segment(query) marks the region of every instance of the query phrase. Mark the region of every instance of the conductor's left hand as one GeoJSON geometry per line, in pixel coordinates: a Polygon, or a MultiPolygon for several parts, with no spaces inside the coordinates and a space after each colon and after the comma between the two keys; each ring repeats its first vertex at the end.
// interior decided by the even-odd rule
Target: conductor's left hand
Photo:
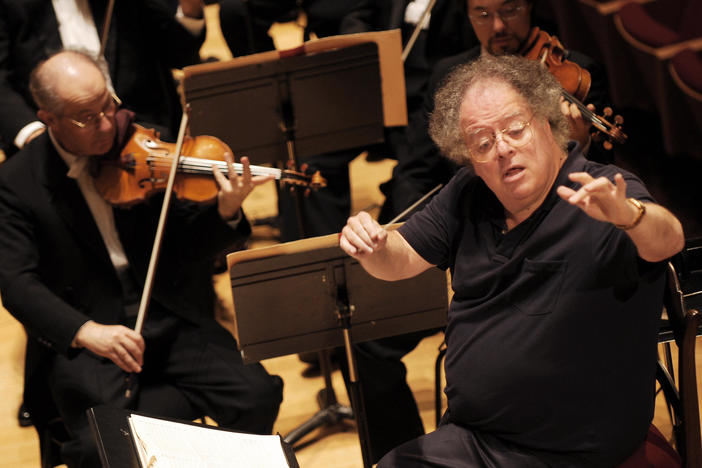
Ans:
{"type": "Polygon", "coordinates": [[[564,186],[559,186],[557,190],[558,195],[569,203],[578,207],[591,217],[598,220],[626,226],[631,223],[636,214],[634,209],[626,199],[626,183],[623,176],[619,173],[614,176],[614,183],[604,177],[595,178],[584,172],[569,173],[569,179],[582,185],[577,191],[564,186]]]}

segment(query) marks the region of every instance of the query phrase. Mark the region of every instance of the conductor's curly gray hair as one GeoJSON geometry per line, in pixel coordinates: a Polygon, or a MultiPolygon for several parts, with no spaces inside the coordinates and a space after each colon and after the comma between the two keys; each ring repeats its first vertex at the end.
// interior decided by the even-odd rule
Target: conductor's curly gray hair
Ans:
{"type": "Polygon", "coordinates": [[[487,80],[498,80],[506,83],[525,99],[536,118],[547,118],[555,140],[561,149],[566,150],[570,132],[569,124],[560,107],[561,86],[549,71],[538,62],[513,55],[501,56],[483,55],[475,61],[456,67],[447,77],[435,95],[435,108],[430,117],[429,128],[430,135],[444,156],[461,165],[471,165],[468,149],[465,144],[460,122],[460,106],[467,92],[477,82],[487,80]]]}

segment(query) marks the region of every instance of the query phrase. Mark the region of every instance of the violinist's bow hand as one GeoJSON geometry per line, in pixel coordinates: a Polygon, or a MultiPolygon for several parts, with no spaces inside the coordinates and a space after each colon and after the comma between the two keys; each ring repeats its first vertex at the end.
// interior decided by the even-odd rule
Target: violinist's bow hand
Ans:
{"type": "Polygon", "coordinates": [[[346,225],[339,235],[339,245],[347,254],[353,257],[358,258],[370,255],[379,251],[385,246],[388,234],[386,230],[366,212],[362,212],[349,218],[346,225]]]}
{"type": "Polygon", "coordinates": [[[224,157],[227,163],[228,171],[228,178],[215,166],[213,166],[213,171],[215,179],[219,187],[218,198],[218,210],[221,217],[225,220],[231,220],[236,216],[244,200],[255,187],[273,179],[273,175],[256,176],[252,176],[249,161],[247,157],[241,157],[241,163],[243,167],[241,176],[238,174],[234,166],[234,159],[230,152],[225,152],[224,157]]]}
{"type": "Polygon", "coordinates": [[[108,358],[124,371],[137,373],[142,371],[143,357],[145,345],[142,335],[131,329],[121,325],[107,325],[99,324],[91,320],[84,323],[75,335],[72,346],[80,348],[85,348],[97,355],[108,358]]]}

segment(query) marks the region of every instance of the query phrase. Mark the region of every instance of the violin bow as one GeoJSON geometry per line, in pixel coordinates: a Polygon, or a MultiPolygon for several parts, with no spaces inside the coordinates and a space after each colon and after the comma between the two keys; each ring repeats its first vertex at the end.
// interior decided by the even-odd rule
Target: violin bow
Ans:
{"type": "MultiPolygon", "coordinates": [[[[175,149],[175,154],[172,160],[168,179],[154,241],[138,311],[136,323],[134,329],[137,333],[142,334],[143,326],[150,300],[154,282],[155,272],[160,252],[168,212],[173,191],[173,187],[176,175],[189,118],[190,106],[186,105],[182,117],[175,149]]],[[[129,398],[131,394],[131,374],[127,374],[126,383],[125,397],[129,398]]]]}
{"type": "Polygon", "coordinates": [[[431,12],[437,0],[430,0],[427,6],[423,12],[412,33],[406,45],[402,52],[401,59],[403,63],[404,63],[415,43],[422,28],[422,26],[431,12]]]}
{"type": "Polygon", "coordinates": [[[111,27],[111,21],[113,14],[114,4],[115,0],[109,0],[103,23],[103,27],[102,32],[100,43],[100,48],[98,58],[100,58],[104,56],[105,49],[110,27],[111,27]]]}
{"type": "Polygon", "coordinates": [[[411,205],[396,216],[382,227],[385,230],[393,224],[397,222],[401,219],[406,215],[411,212],[438,190],[444,185],[440,183],[427,193],[411,205]]]}

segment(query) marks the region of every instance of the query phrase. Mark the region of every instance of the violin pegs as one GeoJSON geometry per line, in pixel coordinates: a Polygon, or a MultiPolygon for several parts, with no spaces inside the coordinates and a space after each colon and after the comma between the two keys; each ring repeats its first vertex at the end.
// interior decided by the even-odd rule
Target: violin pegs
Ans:
{"type": "Polygon", "coordinates": [[[613,146],[611,142],[607,140],[608,141],[604,141],[603,144],[604,149],[608,151],[612,149],[613,146]]]}
{"type": "Polygon", "coordinates": [[[623,124],[624,120],[622,116],[621,115],[617,115],[614,117],[614,121],[616,125],[620,126],[623,124]]]}
{"type": "Polygon", "coordinates": [[[605,118],[609,118],[612,116],[613,112],[611,107],[605,107],[603,111],[605,118]]]}

